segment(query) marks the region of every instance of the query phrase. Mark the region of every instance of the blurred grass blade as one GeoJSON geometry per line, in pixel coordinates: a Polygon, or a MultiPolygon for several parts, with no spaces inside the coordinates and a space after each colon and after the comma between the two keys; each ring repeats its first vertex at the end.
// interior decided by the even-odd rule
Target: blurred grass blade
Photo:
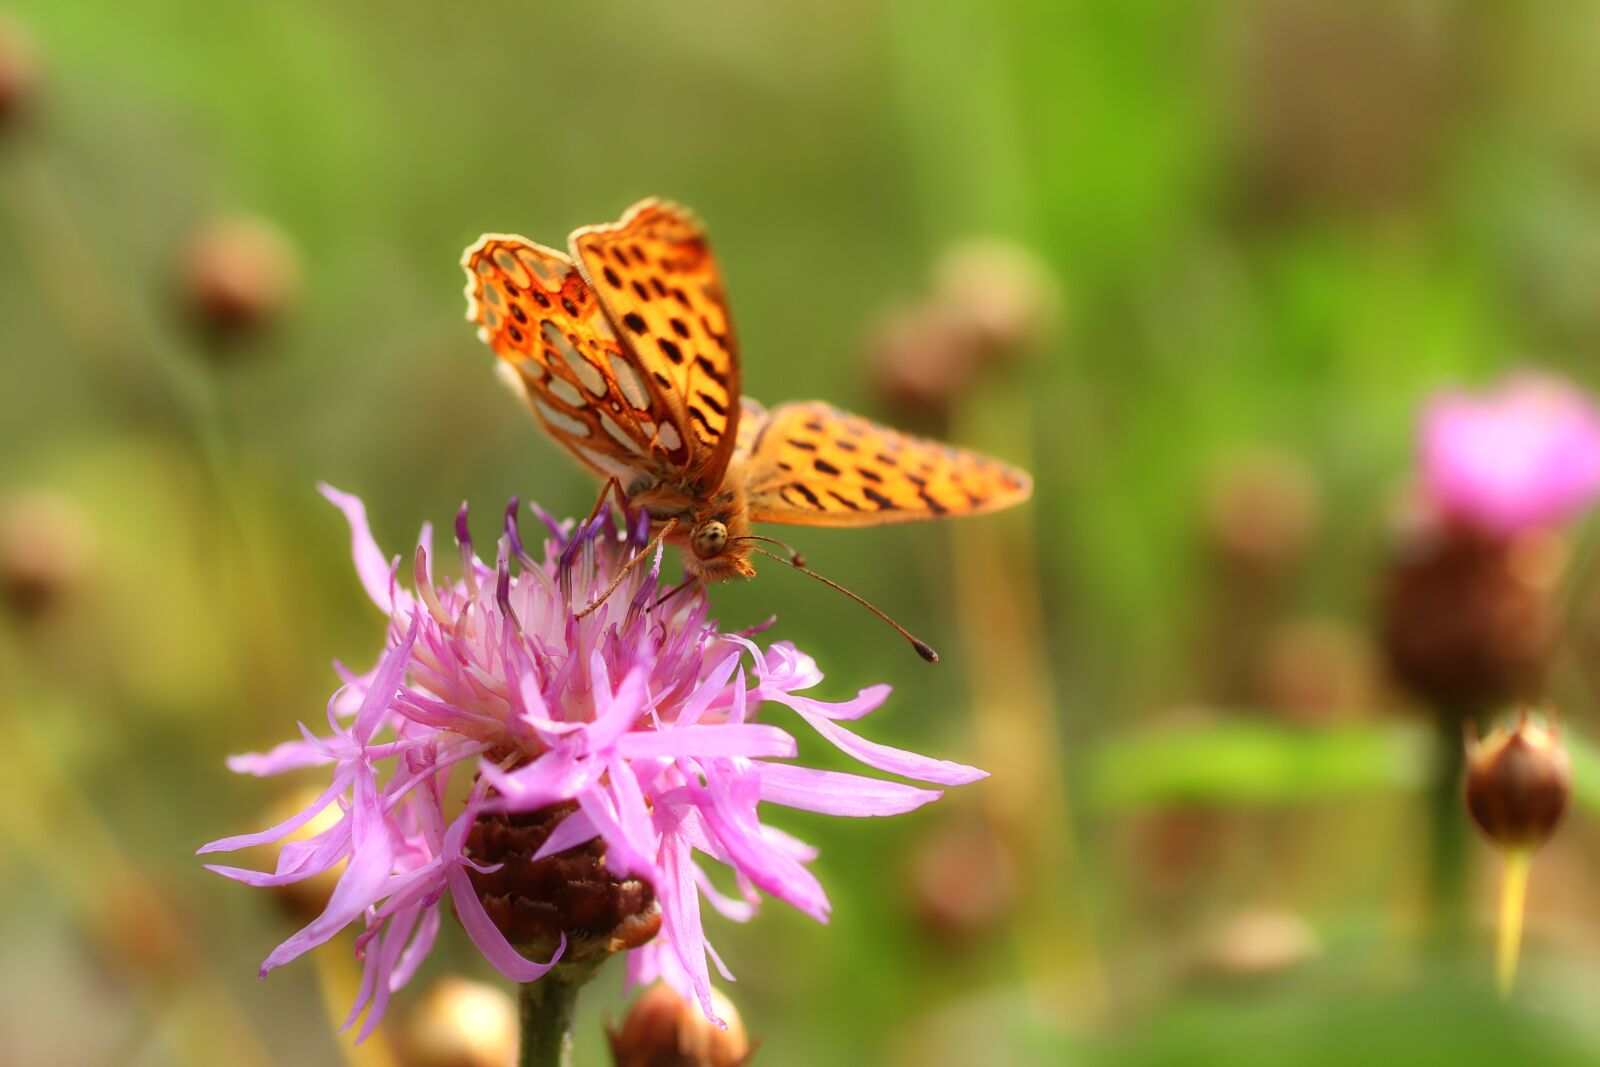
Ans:
{"type": "Polygon", "coordinates": [[[1089,795],[1097,808],[1119,810],[1171,804],[1262,806],[1311,801],[1355,793],[1418,788],[1426,779],[1431,759],[1428,731],[1413,724],[1363,723],[1312,731],[1279,723],[1234,718],[1140,732],[1109,740],[1091,757],[1089,795]]]}

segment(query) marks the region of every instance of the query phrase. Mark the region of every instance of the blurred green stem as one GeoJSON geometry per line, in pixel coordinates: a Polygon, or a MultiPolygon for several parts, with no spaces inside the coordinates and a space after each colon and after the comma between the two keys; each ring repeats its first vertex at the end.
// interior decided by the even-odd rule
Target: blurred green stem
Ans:
{"type": "Polygon", "coordinates": [[[1465,754],[1462,725],[1474,717],[1458,710],[1435,709],[1436,769],[1429,798],[1432,849],[1429,887],[1430,920],[1438,948],[1451,952],[1460,945],[1465,925],[1467,824],[1461,790],[1465,754]]]}
{"type": "Polygon", "coordinates": [[[519,985],[520,1049],[518,1062],[521,1067],[570,1067],[572,1060],[572,1025],[580,989],[597,973],[598,968],[594,963],[559,964],[540,979],[519,985]]]}

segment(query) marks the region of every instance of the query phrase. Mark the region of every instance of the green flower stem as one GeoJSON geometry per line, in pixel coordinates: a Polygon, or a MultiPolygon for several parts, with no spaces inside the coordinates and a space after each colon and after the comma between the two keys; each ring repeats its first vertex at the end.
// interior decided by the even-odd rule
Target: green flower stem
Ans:
{"type": "Polygon", "coordinates": [[[1465,756],[1462,723],[1476,717],[1455,709],[1435,711],[1436,735],[1436,776],[1431,787],[1429,799],[1431,834],[1430,900],[1436,946],[1447,954],[1460,950],[1466,923],[1468,824],[1462,793],[1462,780],[1465,756]]]}
{"type": "Polygon", "coordinates": [[[521,1067],[570,1067],[572,1050],[572,1025],[580,990],[600,969],[594,962],[561,963],[540,979],[519,985],[520,1049],[518,1062],[521,1067]]]}

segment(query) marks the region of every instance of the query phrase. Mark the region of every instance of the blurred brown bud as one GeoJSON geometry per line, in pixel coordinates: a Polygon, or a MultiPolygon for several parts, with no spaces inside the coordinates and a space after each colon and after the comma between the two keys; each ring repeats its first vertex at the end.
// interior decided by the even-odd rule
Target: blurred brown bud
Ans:
{"type": "Polygon", "coordinates": [[[900,412],[935,419],[946,417],[953,403],[971,386],[977,367],[980,343],[974,324],[966,317],[933,302],[892,310],[873,328],[868,341],[868,357],[875,388],[887,404],[900,412]]]}
{"type": "Polygon", "coordinates": [[[1307,464],[1290,454],[1265,447],[1223,457],[1210,471],[1206,485],[1205,520],[1211,546],[1221,560],[1243,571],[1271,574],[1283,570],[1302,554],[1320,522],[1322,504],[1320,488],[1307,464]]]}
{"type": "Polygon", "coordinates": [[[1052,271],[1035,253],[1020,244],[1000,239],[975,239],[954,245],[943,254],[934,272],[934,302],[965,318],[979,347],[978,355],[992,359],[1011,359],[1037,347],[1058,329],[1062,315],[1062,294],[1052,271]]]}
{"type": "Polygon", "coordinates": [[[1467,807],[1477,825],[1490,840],[1504,848],[1537,849],[1551,836],[1565,813],[1571,794],[1571,768],[1568,754],[1556,731],[1534,720],[1524,711],[1512,728],[1497,727],[1481,740],[1468,735],[1465,795],[1467,807]]]}
{"type": "Polygon", "coordinates": [[[569,940],[563,959],[569,963],[639,947],[655,937],[662,921],[652,885],[637,878],[617,878],[605,866],[606,847],[601,837],[536,861],[532,858],[563,819],[576,810],[576,803],[567,802],[528,813],[481,815],[469,832],[465,850],[476,863],[499,868],[488,873],[473,870],[468,873],[491,919],[512,943],[543,959],[554,951],[563,933],[569,940]]]}
{"type": "Polygon", "coordinates": [[[1313,0],[1251,5],[1243,59],[1243,125],[1251,207],[1271,213],[1318,211],[1382,212],[1414,202],[1433,176],[1450,91],[1447,76],[1456,66],[1447,52],[1452,30],[1448,6],[1427,12],[1415,5],[1321,3],[1313,0]]]}
{"type": "Polygon", "coordinates": [[[91,537],[88,522],[72,500],[49,491],[37,490],[15,493],[0,503],[0,594],[8,608],[25,619],[39,618],[67,598],[80,586],[89,564],[91,537]]]}
{"type": "Polygon", "coordinates": [[[32,37],[19,22],[0,12],[0,131],[10,125],[27,111],[38,91],[41,76],[36,49],[32,37]]]}
{"type": "Polygon", "coordinates": [[[1437,710],[1462,717],[1535,697],[1542,681],[1555,625],[1550,593],[1565,558],[1559,535],[1545,531],[1503,538],[1420,511],[1409,512],[1395,542],[1383,592],[1381,625],[1383,649],[1392,674],[1405,688],[1437,710]]]}
{"type": "Polygon", "coordinates": [[[116,892],[103,894],[100,910],[91,928],[93,946],[128,977],[139,982],[181,979],[188,976],[194,962],[191,945],[175,916],[182,912],[172,906],[179,896],[172,886],[152,886],[144,877],[118,878],[116,892]]]}
{"type": "Polygon", "coordinates": [[[433,985],[421,1001],[405,1016],[394,1045],[399,1061],[406,1067],[511,1067],[517,1061],[519,1030],[516,1005],[510,995],[499,988],[447,976],[433,985]]]}
{"type": "Polygon", "coordinates": [[[183,296],[191,317],[217,341],[235,340],[258,332],[274,323],[298,295],[301,271],[296,250],[286,234],[274,224],[258,218],[236,217],[216,220],[200,228],[189,240],[182,255],[181,280],[183,296]]]}
{"type": "Polygon", "coordinates": [[[1287,910],[1261,908],[1243,911],[1227,919],[1202,942],[1195,960],[1195,970],[1204,977],[1233,981],[1254,981],[1275,976],[1311,961],[1321,954],[1321,944],[1311,926],[1299,915],[1287,910]]]}
{"type": "MultiPolygon", "coordinates": [[[[307,923],[322,913],[346,865],[342,862],[327,870],[302,881],[272,887],[271,892],[290,920],[298,925],[307,923]]],[[[255,847],[248,852],[252,857],[249,865],[266,870],[275,869],[279,855],[285,845],[310,839],[336,825],[342,816],[340,806],[335,802],[324,808],[303,826],[280,841],[255,847]]],[[[308,808],[320,795],[322,790],[311,785],[289,791],[276,800],[262,816],[262,825],[275,825],[308,808]]]]}
{"type": "Polygon", "coordinates": [[[915,912],[923,927],[933,936],[954,941],[973,941],[996,929],[1006,917],[1016,898],[1016,867],[1009,850],[984,819],[968,818],[938,827],[917,845],[910,865],[910,884],[915,912]]]}
{"type": "Polygon", "coordinates": [[[687,1000],[663,982],[648,988],[633,1004],[619,1029],[609,1030],[614,1067],[739,1067],[750,1062],[754,1052],[736,1008],[719,990],[712,989],[712,1007],[728,1027],[725,1031],[706,1018],[699,1005],[687,1000]]]}
{"type": "Polygon", "coordinates": [[[1324,722],[1349,713],[1369,710],[1375,703],[1375,669],[1372,652],[1365,634],[1336,619],[1295,619],[1282,624],[1268,634],[1258,667],[1257,688],[1260,700],[1267,708],[1308,724],[1324,722]]]}

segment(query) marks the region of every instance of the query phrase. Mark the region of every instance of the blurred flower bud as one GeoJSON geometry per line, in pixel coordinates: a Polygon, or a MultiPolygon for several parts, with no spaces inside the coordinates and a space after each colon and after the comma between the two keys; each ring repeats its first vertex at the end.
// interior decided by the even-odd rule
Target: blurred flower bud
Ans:
{"type": "Polygon", "coordinates": [[[1549,593],[1565,552],[1551,541],[1561,536],[1547,530],[1503,537],[1460,522],[1445,520],[1425,509],[1413,512],[1397,533],[1382,599],[1382,645],[1392,674],[1405,688],[1437,710],[1462,717],[1535,696],[1543,678],[1555,622],[1549,593]]]}
{"type": "Polygon", "coordinates": [[[1450,97],[1444,75],[1454,67],[1442,46],[1449,41],[1445,12],[1425,13],[1415,5],[1333,4],[1293,0],[1251,6],[1243,64],[1243,126],[1251,208],[1273,213],[1326,211],[1380,212],[1412,204],[1433,177],[1445,106],[1450,97]]]}
{"type": "Polygon", "coordinates": [[[31,36],[19,22],[0,12],[0,130],[4,129],[22,116],[29,107],[38,90],[40,75],[37,53],[31,36]]]}
{"type": "Polygon", "coordinates": [[[1556,732],[1522,712],[1513,728],[1497,727],[1481,740],[1468,737],[1465,793],[1468,810],[1483,833],[1501,848],[1535,850],[1549,838],[1565,813],[1571,794],[1571,770],[1569,757],[1556,732]]]}
{"type": "Polygon", "coordinates": [[[942,256],[935,269],[935,303],[965,317],[979,346],[979,356],[995,359],[1012,359],[1036,347],[1058,329],[1062,315],[1061,291],[1049,267],[1034,253],[1022,245],[999,239],[973,239],[953,246],[942,256]]]}
{"type": "Polygon", "coordinates": [[[1003,922],[1016,897],[1016,870],[1010,852],[984,819],[970,818],[938,827],[915,847],[910,870],[910,885],[916,914],[923,927],[933,936],[954,941],[973,941],[992,931],[1003,922]]]}
{"type": "Polygon", "coordinates": [[[925,418],[941,419],[947,416],[953,403],[971,386],[977,365],[980,344],[974,324],[966,317],[935,303],[899,308],[887,314],[872,330],[867,345],[869,363],[877,392],[889,406],[902,413],[925,418]]]}
{"type": "Polygon", "coordinates": [[[488,914],[508,940],[540,959],[552,955],[563,933],[569,941],[562,960],[569,963],[639,947],[652,939],[660,929],[661,917],[653,887],[639,878],[616,878],[605,866],[606,844],[597,836],[571,849],[537,860],[532,859],[556,827],[578,807],[570,801],[529,813],[480,815],[469,832],[465,851],[478,865],[499,865],[490,872],[468,870],[488,914]]]}
{"type": "Polygon", "coordinates": [[[1345,714],[1368,710],[1376,703],[1373,656],[1365,635],[1341,621],[1329,619],[1296,619],[1277,626],[1267,637],[1258,667],[1257,696],[1267,708],[1308,724],[1324,722],[1345,714]]]}
{"type": "Polygon", "coordinates": [[[7,607],[23,618],[38,618],[69,597],[82,580],[89,561],[91,540],[88,522],[70,499],[47,490],[17,492],[0,503],[0,594],[7,607]]]}
{"type": "Polygon", "coordinates": [[[300,268],[295,248],[281,229],[267,221],[246,216],[214,220],[192,235],[182,255],[181,289],[191,317],[216,340],[233,340],[259,332],[274,323],[299,292],[300,268]]]}
{"type": "Polygon", "coordinates": [[[1264,447],[1223,457],[1210,471],[1206,487],[1205,520],[1211,546],[1220,559],[1239,570],[1255,573],[1274,573],[1282,570],[1299,557],[1316,530],[1321,514],[1321,494],[1313,473],[1302,461],[1288,453],[1264,447]]]}
{"type": "Polygon", "coordinates": [[[1321,944],[1311,926],[1299,915],[1287,910],[1260,908],[1240,912],[1227,919],[1201,943],[1195,959],[1195,971],[1201,976],[1229,981],[1253,981],[1273,977],[1314,960],[1321,952],[1321,944]]]}
{"type": "Polygon", "coordinates": [[[173,885],[152,885],[144,875],[116,879],[116,892],[103,894],[98,912],[86,930],[94,950],[101,953],[128,978],[140,982],[180,979],[191,976],[194,962],[192,946],[180,924],[181,909],[173,906],[182,896],[173,885]]]}
{"type": "Polygon", "coordinates": [[[520,1037],[516,1006],[510,995],[498,988],[447,976],[435,983],[404,1020],[396,1040],[396,1052],[403,1067],[511,1067],[516,1061],[520,1037]]]}
{"type": "MultiPolygon", "coordinates": [[[[289,919],[298,925],[306,924],[322,913],[346,865],[341,862],[331,868],[304,880],[273,887],[272,892],[289,919]]],[[[279,853],[285,845],[310,839],[336,825],[343,814],[338,804],[329,804],[303,826],[280,841],[255,847],[251,865],[264,869],[275,869],[279,853]]],[[[320,796],[322,790],[306,785],[280,796],[262,817],[262,825],[276,825],[306,809],[320,796]]]]}
{"type": "Polygon", "coordinates": [[[711,990],[714,1012],[728,1025],[725,1031],[706,1018],[699,1006],[687,1000],[665,983],[657,983],[645,991],[633,1004],[619,1029],[609,1030],[614,1067],[739,1067],[750,1062],[754,1052],[736,1008],[718,989],[711,990]]]}

